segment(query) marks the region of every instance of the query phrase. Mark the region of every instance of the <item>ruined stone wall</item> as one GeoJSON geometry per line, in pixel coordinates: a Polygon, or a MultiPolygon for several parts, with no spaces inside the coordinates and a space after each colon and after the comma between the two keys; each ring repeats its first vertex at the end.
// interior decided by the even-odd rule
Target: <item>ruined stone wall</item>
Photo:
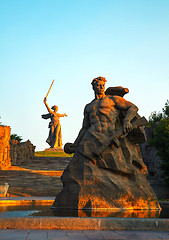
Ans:
{"type": "Polygon", "coordinates": [[[29,141],[29,140],[25,142],[21,142],[21,143],[15,140],[10,140],[10,150],[11,164],[14,165],[21,165],[19,164],[30,162],[34,157],[35,146],[29,141]]]}
{"type": "Polygon", "coordinates": [[[10,152],[10,147],[9,143],[10,137],[10,127],[8,126],[0,126],[0,170],[4,170],[8,169],[11,165],[10,152]]]}
{"type": "MultiPolygon", "coordinates": [[[[156,194],[158,198],[169,198],[169,187],[166,183],[164,179],[164,175],[160,167],[161,163],[161,159],[158,157],[156,149],[153,146],[149,145],[147,142],[143,144],[140,144],[141,153],[142,153],[143,160],[147,167],[149,173],[147,179],[156,194]]],[[[153,129],[151,128],[146,127],[145,129],[147,140],[148,140],[152,137],[153,131],[153,129]]]]}

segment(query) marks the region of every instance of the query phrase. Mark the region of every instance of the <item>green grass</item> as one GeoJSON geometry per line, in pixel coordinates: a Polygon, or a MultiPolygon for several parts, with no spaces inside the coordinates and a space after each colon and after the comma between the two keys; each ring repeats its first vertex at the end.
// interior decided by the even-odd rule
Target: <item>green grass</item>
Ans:
{"type": "Polygon", "coordinates": [[[165,198],[159,198],[158,201],[169,201],[169,199],[165,198]]]}
{"type": "Polygon", "coordinates": [[[71,157],[74,155],[72,154],[67,154],[64,152],[58,152],[52,151],[54,152],[50,151],[39,151],[35,152],[35,157],[71,157]]]}

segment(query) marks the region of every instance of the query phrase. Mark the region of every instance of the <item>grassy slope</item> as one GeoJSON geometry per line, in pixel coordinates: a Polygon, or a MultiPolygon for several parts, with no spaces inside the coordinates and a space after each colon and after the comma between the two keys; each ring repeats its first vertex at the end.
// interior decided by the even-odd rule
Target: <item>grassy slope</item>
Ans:
{"type": "Polygon", "coordinates": [[[45,151],[39,151],[35,152],[35,157],[71,157],[74,155],[72,154],[67,154],[64,152],[59,152],[45,151]]]}

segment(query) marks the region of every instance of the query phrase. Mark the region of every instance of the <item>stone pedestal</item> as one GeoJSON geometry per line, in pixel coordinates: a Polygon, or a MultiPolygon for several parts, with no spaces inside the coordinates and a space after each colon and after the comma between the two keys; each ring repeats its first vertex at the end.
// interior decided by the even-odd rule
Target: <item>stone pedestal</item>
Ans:
{"type": "MultiPolygon", "coordinates": [[[[69,164],[65,170],[61,178],[64,187],[61,192],[57,195],[54,203],[52,208],[77,209],[85,209],[93,211],[93,209],[120,209],[118,210],[127,209],[138,210],[142,209],[147,210],[160,210],[160,207],[157,198],[150,185],[146,179],[147,174],[146,169],[140,168],[133,165],[133,172],[129,173],[121,173],[112,169],[101,168],[96,165],[90,161],[77,151],[69,164]]],[[[100,159],[96,159],[97,163],[100,159]]]]}
{"type": "Polygon", "coordinates": [[[64,152],[62,148],[46,148],[45,151],[54,152],[64,152]]]}

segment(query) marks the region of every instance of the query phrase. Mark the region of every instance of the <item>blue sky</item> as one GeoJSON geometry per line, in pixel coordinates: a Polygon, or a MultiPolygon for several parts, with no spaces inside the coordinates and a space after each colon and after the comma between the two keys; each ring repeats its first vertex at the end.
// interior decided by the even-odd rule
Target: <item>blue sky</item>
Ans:
{"type": "Polygon", "coordinates": [[[60,113],[67,113],[68,117],[61,119],[63,143],[74,141],[82,125],[84,107],[95,97],[90,83],[94,77],[103,76],[107,78],[107,86],[121,86],[129,88],[129,93],[124,97],[138,106],[140,115],[147,117],[154,111],[161,111],[169,96],[169,0],[163,0],[38,0],[0,0],[0,79],[1,83],[0,92],[0,114],[2,123],[11,126],[11,132],[22,136],[24,141],[29,139],[36,146],[36,150],[43,150],[48,147],[46,140],[48,133],[48,121],[41,118],[41,114],[47,113],[43,100],[53,79],[56,79],[47,100],[49,106],[58,105],[60,113]]]}

